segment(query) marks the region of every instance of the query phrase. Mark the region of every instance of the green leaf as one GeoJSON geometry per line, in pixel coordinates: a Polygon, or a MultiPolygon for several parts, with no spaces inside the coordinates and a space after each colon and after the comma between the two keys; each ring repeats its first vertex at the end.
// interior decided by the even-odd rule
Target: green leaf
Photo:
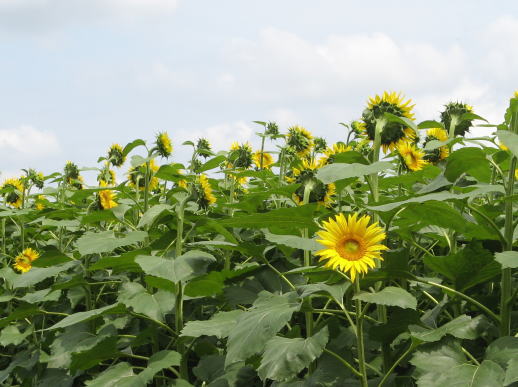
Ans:
{"type": "Polygon", "coordinates": [[[90,349],[76,353],[72,353],[71,358],[70,368],[72,372],[79,370],[86,370],[91,368],[106,360],[117,357],[118,352],[117,345],[118,337],[116,336],[107,336],[103,338],[92,347],[90,349]]]}
{"type": "Polygon", "coordinates": [[[358,295],[354,296],[353,299],[359,299],[365,302],[377,304],[379,305],[396,306],[403,308],[413,309],[415,310],[417,306],[417,299],[411,294],[405,290],[401,288],[389,286],[383,289],[379,292],[373,293],[363,292],[358,295]]]}
{"type": "Polygon", "coordinates": [[[42,252],[39,258],[32,263],[32,267],[47,267],[56,266],[74,260],[63,253],[53,246],[46,246],[42,252]]]}
{"type": "Polygon", "coordinates": [[[319,243],[312,239],[299,237],[294,235],[279,235],[270,233],[266,230],[263,230],[266,240],[277,244],[281,244],[292,248],[304,250],[315,251],[319,250],[323,248],[319,243]]]}
{"type": "Polygon", "coordinates": [[[181,333],[181,336],[197,337],[204,336],[215,336],[221,339],[227,337],[235,327],[238,319],[244,312],[240,310],[234,310],[226,312],[219,312],[213,315],[212,319],[201,321],[188,321],[181,333]]]}
{"type": "Polygon", "coordinates": [[[517,268],[518,266],[518,252],[516,251],[506,251],[499,253],[495,253],[495,260],[501,264],[503,269],[504,268],[517,268]]]}
{"type": "Polygon", "coordinates": [[[147,249],[138,249],[129,251],[119,256],[113,257],[103,257],[96,262],[87,268],[91,271],[107,269],[113,270],[113,273],[130,272],[142,272],[140,266],[135,263],[136,256],[142,255],[149,254],[151,250],[147,249]]]}
{"type": "Polygon", "coordinates": [[[13,321],[21,320],[34,315],[42,313],[36,306],[28,304],[23,304],[18,307],[12,311],[5,317],[0,320],[0,328],[9,325],[13,321]]]}
{"type": "Polygon", "coordinates": [[[152,225],[157,219],[160,215],[166,211],[170,211],[172,208],[172,206],[167,204],[159,204],[149,208],[143,215],[140,220],[137,226],[139,228],[143,228],[152,225]]]}
{"type": "Polygon", "coordinates": [[[226,157],[224,155],[220,155],[213,158],[212,158],[206,162],[198,168],[196,170],[197,173],[201,173],[215,168],[225,161],[226,157]]]}
{"type": "Polygon", "coordinates": [[[119,247],[135,244],[139,242],[143,242],[147,237],[147,232],[143,231],[131,231],[126,233],[124,237],[116,238],[113,231],[103,231],[101,232],[87,232],[77,240],[77,249],[81,255],[96,254],[110,252],[119,247]]]}
{"type": "Polygon", "coordinates": [[[280,295],[270,293],[262,291],[251,308],[239,316],[235,328],[231,331],[227,341],[227,354],[225,362],[225,367],[237,362],[245,360],[251,356],[260,352],[264,349],[265,343],[277,333],[291,318],[292,314],[300,309],[301,305],[300,301],[297,295],[293,292],[280,295]]]}
{"type": "Polygon", "coordinates": [[[34,267],[28,272],[21,274],[15,274],[12,281],[12,286],[15,288],[19,288],[33,286],[46,279],[52,277],[77,265],[77,262],[71,262],[47,268],[40,268],[34,267]]]}
{"type": "Polygon", "coordinates": [[[385,114],[384,112],[384,117],[390,122],[396,122],[413,129],[413,130],[417,132],[418,128],[415,123],[411,120],[405,117],[398,116],[391,113],[386,112],[385,114]]]}
{"type": "Polygon", "coordinates": [[[452,256],[424,256],[424,264],[434,271],[443,275],[452,281],[456,289],[463,291],[476,285],[484,282],[498,275],[501,271],[501,267],[494,259],[493,253],[483,248],[480,242],[473,242],[452,256]]]}
{"type": "Polygon", "coordinates": [[[505,337],[501,337],[492,342],[486,349],[485,359],[494,361],[503,367],[505,367],[509,360],[518,358],[518,337],[511,337],[507,336],[505,337]]]}
{"type": "Polygon", "coordinates": [[[150,358],[148,362],[147,368],[138,375],[144,382],[148,383],[153,379],[154,375],[163,369],[174,366],[179,366],[181,361],[181,356],[178,352],[170,350],[163,350],[153,354],[150,358]]]}
{"type": "Polygon", "coordinates": [[[27,336],[29,336],[33,331],[32,326],[29,326],[23,333],[19,331],[18,327],[15,325],[9,325],[2,330],[0,334],[0,345],[5,347],[12,344],[17,346],[23,342],[27,336]]]}
{"type": "Polygon", "coordinates": [[[187,281],[193,278],[197,277],[206,273],[208,265],[217,260],[210,254],[202,251],[192,250],[174,259],[170,258],[165,258],[154,256],[138,256],[135,261],[142,269],[145,273],[151,275],[171,281],[176,283],[180,281],[187,281]]]}
{"type": "Polygon", "coordinates": [[[513,383],[518,381],[518,357],[509,360],[507,367],[507,370],[505,375],[504,386],[507,386],[513,383]]]}
{"type": "Polygon", "coordinates": [[[89,387],[116,387],[118,384],[120,382],[126,378],[131,377],[135,375],[131,366],[131,365],[125,362],[121,362],[107,369],[89,381],[85,381],[85,385],[89,387]]]}
{"type": "Polygon", "coordinates": [[[469,387],[474,387],[502,386],[505,378],[505,374],[503,369],[499,365],[492,361],[488,360],[484,360],[477,368],[470,381],[469,387]]]}
{"type": "Polygon", "coordinates": [[[428,329],[415,325],[411,325],[409,328],[412,336],[424,342],[431,342],[438,341],[446,335],[448,334],[461,339],[476,339],[487,326],[487,322],[484,317],[480,315],[472,319],[470,316],[462,315],[435,329],[428,329]]]}
{"type": "Polygon", "coordinates": [[[173,294],[164,290],[159,290],[154,294],[150,294],[143,286],[136,282],[125,282],[122,286],[119,292],[118,300],[129,308],[132,308],[135,312],[143,314],[159,321],[165,321],[165,315],[169,313],[173,310],[175,303],[175,298],[173,294]]]}
{"type": "Polygon", "coordinates": [[[281,381],[288,380],[294,377],[321,355],[329,339],[328,329],[325,327],[316,334],[306,339],[300,338],[287,338],[276,336],[269,340],[266,344],[260,367],[258,369],[258,375],[263,380],[270,379],[276,381],[281,381]]]}
{"type": "Polygon", "coordinates": [[[119,304],[114,304],[103,307],[83,312],[78,312],[70,315],[66,317],[57,323],[46,329],[47,330],[52,330],[66,327],[98,317],[103,314],[113,312],[121,312],[122,310],[119,306],[119,304]]]}
{"type": "Polygon", "coordinates": [[[141,139],[137,139],[129,143],[124,147],[123,151],[123,155],[126,156],[136,147],[145,145],[145,141],[141,139]]]}
{"type": "Polygon", "coordinates": [[[463,114],[462,115],[460,118],[462,120],[481,120],[487,122],[488,122],[486,119],[474,113],[468,112],[467,112],[463,114]]]}
{"type": "Polygon", "coordinates": [[[498,130],[497,133],[500,143],[501,143],[508,147],[512,154],[516,157],[518,157],[518,135],[510,131],[506,130],[498,130]]]}
{"type": "Polygon", "coordinates": [[[343,306],[343,297],[348,288],[352,285],[349,281],[344,281],[336,284],[329,285],[322,283],[317,283],[305,285],[300,286],[299,289],[303,292],[299,295],[302,299],[309,295],[319,292],[324,292],[329,294],[338,304],[343,306]]]}
{"type": "Polygon", "coordinates": [[[418,129],[438,128],[443,128],[444,130],[444,125],[440,122],[435,121],[431,120],[427,120],[418,124],[418,129]]]}
{"type": "Polygon", "coordinates": [[[367,175],[380,172],[394,167],[392,163],[379,161],[368,165],[353,163],[354,164],[335,163],[319,168],[316,177],[325,184],[329,184],[342,179],[367,175]]]}
{"type": "Polygon", "coordinates": [[[491,172],[490,165],[485,153],[481,148],[471,147],[464,147],[451,153],[447,160],[447,163],[445,171],[445,175],[448,180],[453,182],[457,179],[464,173],[466,173],[474,177],[479,181],[487,183],[490,181],[491,172]]]}

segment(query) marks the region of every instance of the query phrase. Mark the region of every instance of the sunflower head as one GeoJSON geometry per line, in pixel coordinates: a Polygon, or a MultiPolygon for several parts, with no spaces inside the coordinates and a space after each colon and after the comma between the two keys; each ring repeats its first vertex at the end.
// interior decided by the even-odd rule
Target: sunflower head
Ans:
{"type": "MultiPolygon", "coordinates": [[[[383,118],[385,113],[390,113],[399,117],[404,117],[413,120],[414,116],[412,110],[414,106],[411,100],[404,101],[404,97],[399,93],[385,91],[381,96],[377,95],[368,99],[367,107],[362,114],[363,126],[365,133],[371,141],[374,141],[375,135],[375,130],[377,119],[383,118]]],[[[393,150],[401,139],[413,139],[417,136],[413,130],[400,123],[399,122],[386,122],[381,135],[381,145],[384,151],[393,150]]]]}
{"type": "Polygon", "coordinates": [[[451,102],[446,105],[444,110],[441,114],[441,121],[445,128],[450,128],[451,121],[453,116],[460,118],[455,127],[455,136],[464,136],[468,132],[472,125],[472,120],[460,120],[461,116],[466,113],[473,113],[473,108],[469,105],[464,103],[458,102],[451,102]]]}
{"type": "Polygon", "coordinates": [[[275,137],[279,136],[279,128],[276,122],[268,122],[267,126],[266,127],[265,134],[270,137],[275,137]]]}
{"type": "Polygon", "coordinates": [[[299,205],[303,205],[305,187],[310,185],[311,189],[308,202],[311,203],[318,203],[327,207],[329,207],[333,202],[333,197],[336,193],[336,188],[334,184],[325,184],[316,178],[316,172],[322,165],[313,158],[311,159],[306,158],[299,161],[298,166],[293,168],[286,178],[287,182],[300,184],[300,186],[293,194],[292,199],[299,205]]]}
{"type": "Polygon", "coordinates": [[[261,169],[259,168],[266,169],[271,169],[271,166],[274,162],[273,157],[268,153],[263,151],[263,153],[259,150],[253,154],[253,161],[256,167],[256,168],[261,169]]]}
{"type": "Polygon", "coordinates": [[[70,161],[68,161],[65,166],[64,169],[64,176],[66,181],[70,184],[72,184],[74,180],[78,180],[79,178],[79,170],[78,166],[74,163],[70,161]]]}
{"type": "MultiPolygon", "coordinates": [[[[129,185],[134,188],[138,188],[140,190],[144,190],[146,183],[145,179],[146,177],[146,165],[145,163],[138,166],[130,168],[128,172],[128,177],[129,185]]],[[[148,177],[149,181],[148,187],[151,192],[157,188],[159,183],[157,178],[153,175],[159,168],[155,162],[152,158],[149,163],[149,173],[148,177]]]]}
{"type": "Polygon", "coordinates": [[[311,133],[302,126],[293,126],[288,129],[287,139],[286,139],[288,147],[293,149],[294,153],[295,153],[300,157],[306,157],[310,153],[313,146],[313,137],[311,133]]]}
{"type": "Polygon", "coordinates": [[[413,144],[409,142],[403,141],[398,144],[397,149],[403,164],[407,170],[414,171],[418,171],[428,164],[424,158],[425,154],[423,150],[419,149],[413,144]]]}
{"type": "Polygon", "coordinates": [[[247,169],[251,167],[253,162],[252,148],[250,144],[247,142],[240,144],[236,142],[232,142],[231,149],[228,155],[228,168],[238,168],[247,169]]]}
{"type": "Polygon", "coordinates": [[[332,147],[328,147],[324,152],[324,156],[321,158],[320,163],[322,165],[332,164],[334,162],[335,156],[336,154],[348,152],[348,151],[352,150],[352,146],[348,146],[341,142],[337,143],[335,143],[332,147]]]}
{"type": "Polygon", "coordinates": [[[194,189],[193,193],[196,201],[201,208],[206,209],[211,205],[216,202],[216,198],[213,194],[213,191],[209,180],[205,174],[202,174],[198,176],[195,186],[194,184],[194,189]]]}
{"type": "Polygon", "coordinates": [[[36,209],[39,211],[43,210],[45,208],[47,201],[44,195],[38,195],[34,203],[36,209]]]}
{"type": "MultiPolygon", "coordinates": [[[[103,209],[110,209],[115,207],[119,204],[115,201],[116,197],[112,190],[108,189],[104,190],[99,191],[98,196],[98,205],[103,209]]],[[[100,183],[100,187],[108,187],[108,186],[107,182],[101,180],[100,183]]]]}
{"type": "Polygon", "coordinates": [[[113,145],[109,148],[107,156],[108,160],[113,166],[118,167],[122,166],[124,164],[126,157],[123,152],[123,149],[121,145],[117,144],[111,144],[113,145]]]}
{"type": "Polygon", "coordinates": [[[27,176],[30,182],[39,189],[42,189],[44,185],[44,177],[43,173],[39,172],[37,172],[33,169],[29,169],[28,174],[27,176]]]}
{"type": "Polygon", "coordinates": [[[358,136],[362,135],[364,132],[364,126],[361,124],[364,124],[360,121],[352,121],[350,125],[351,130],[358,136]]]}
{"type": "Polygon", "coordinates": [[[327,143],[325,139],[321,137],[316,137],[314,140],[314,151],[317,153],[321,153],[325,151],[327,147],[327,143]]]}
{"type": "Polygon", "coordinates": [[[335,218],[327,221],[323,221],[321,226],[322,230],[316,233],[321,238],[316,240],[325,248],[315,253],[322,260],[326,261],[324,266],[334,269],[338,269],[346,274],[348,271],[353,282],[358,274],[368,273],[369,268],[375,268],[375,260],[382,260],[381,252],[388,248],[380,243],[387,237],[380,226],[376,223],[369,225],[370,221],[370,216],[365,216],[358,217],[357,213],[350,215],[346,218],[344,214],[340,212],[335,218]]]}
{"type": "Polygon", "coordinates": [[[169,157],[171,154],[173,150],[172,144],[171,140],[169,136],[166,132],[161,132],[156,135],[155,143],[156,149],[159,155],[165,158],[169,157]]]}
{"type": "Polygon", "coordinates": [[[205,158],[209,157],[213,154],[211,148],[210,142],[206,139],[205,138],[201,138],[197,140],[196,148],[196,152],[201,156],[205,158]]]}
{"type": "Polygon", "coordinates": [[[17,257],[16,255],[15,261],[13,265],[14,269],[22,273],[28,272],[32,267],[32,262],[39,258],[39,253],[35,250],[31,248],[25,248],[17,257]]]}
{"type": "Polygon", "coordinates": [[[11,206],[15,208],[20,208],[23,203],[22,197],[24,188],[23,184],[21,180],[16,178],[8,178],[3,184],[1,188],[4,191],[2,195],[4,199],[6,204],[11,206]]]}
{"type": "MultiPolygon", "coordinates": [[[[425,151],[424,159],[431,163],[436,163],[447,158],[449,154],[449,150],[447,146],[441,146],[441,147],[434,149],[430,151],[425,151]]],[[[448,141],[448,134],[445,129],[439,128],[432,128],[427,130],[426,139],[425,137],[424,146],[429,142],[433,140],[442,141],[448,141]]]]}
{"type": "Polygon", "coordinates": [[[115,185],[116,183],[116,176],[115,171],[109,168],[110,164],[106,161],[103,169],[101,169],[99,174],[97,177],[97,181],[99,182],[103,181],[109,185],[115,185]]]}

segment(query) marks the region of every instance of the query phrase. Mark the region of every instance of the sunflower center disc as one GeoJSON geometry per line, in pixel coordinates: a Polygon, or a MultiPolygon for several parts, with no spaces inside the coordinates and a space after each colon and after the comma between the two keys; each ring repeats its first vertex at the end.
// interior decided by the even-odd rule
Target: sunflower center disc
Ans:
{"type": "Polygon", "coordinates": [[[357,253],[360,247],[360,244],[355,240],[351,239],[344,241],[344,251],[349,254],[353,254],[357,253]]]}

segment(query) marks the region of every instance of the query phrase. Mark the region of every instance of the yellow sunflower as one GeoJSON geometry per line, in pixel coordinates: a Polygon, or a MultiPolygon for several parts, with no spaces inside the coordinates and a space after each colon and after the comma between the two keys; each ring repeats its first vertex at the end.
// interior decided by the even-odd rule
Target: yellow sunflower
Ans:
{"type": "Polygon", "coordinates": [[[424,151],[415,147],[415,145],[409,142],[400,142],[397,148],[398,151],[407,168],[412,171],[418,171],[428,164],[426,160],[424,159],[425,155],[424,151]]]}
{"type": "Polygon", "coordinates": [[[169,157],[171,154],[173,150],[172,143],[170,138],[166,132],[162,132],[158,134],[157,134],[155,143],[157,151],[158,151],[159,155],[165,158],[169,157]]]}
{"type": "MultiPolygon", "coordinates": [[[[118,203],[115,201],[116,197],[115,193],[111,190],[101,190],[98,194],[100,206],[104,209],[110,209],[118,206],[118,203]]],[[[100,181],[100,186],[102,187],[106,187],[109,185],[104,181],[100,181]]]]}
{"type": "Polygon", "coordinates": [[[298,156],[302,158],[307,156],[311,151],[313,144],[313,136],[308,130],[301,126],[296,125],[289,128],[286,141],[288,146],[292,148],[298,156]]]}
{"type": "Polygon", "coordinates": [[[258,150],[253,155],[253,161],[257,168],[261,168],[261,158],[262,160],[262,168],[265,169],[270,169],[272,164],[274,163],[273,158],[270,154],[266,152],[262,152],[258,150]]]}
{"type": "Polygon", "coordinates": [[[202,174],[203,175],[198,176],[198,180],[199,186],[201,190],[197,193],[200,200],[198,200],[199,205],[203,208],[207,208],[208,206],[213,204],[216,202],[216,198],[213,194],[212,188],[210,183],[206,175],[202,174]]]}
{"type": "Polygon", "coordinates": [[[381,256],[381,251],[389,249],[384,245],[380,244],[386,236],[381,227],[379,227],[377,222],[369,226],[370,216],[363,216],[359,218],[357,213],[350,215],[346,218],[342,212],[334,218],[323,222],[321,226],[322,230],[316,233],[321,239],[316,240],[326,248],[314,253],[320,257],[320,261],[327,260],[323,266],[334,269],[338,269],[345,273],[349,272],[352,281],[354,281],[357,274],[367,273],[369,269],[375,267],[375,260],[384,260],[381,256]]]}
{"type": "Polygon", "coordinates": [[[246,142],[240,145],[238,142],[233,142],[230,150],[228,154],[227,163],[227,168],[238,168],[247,169],[251,167],[253,162],[252,148],[250,143],[246,142]]]}
{"type": "MultiPolygon", "coordinates": [[[[447,158],[449,154],[449,150],[447,146],[443,146],[427,152],[426,151],[425,160],[434,163],[438,162],[447,158]]],[[[425,147],[428,142],[433,140],[444,141],[448,141],[448,134],[445,129],[439,128],[432,128],[427,130],[426,138],[424,143],[425,147]]]]}
{"type": "Polygon", "coordinates": [[[35,204],[35,208],[40,211],[44,209],[45,207],[45,203],[46,199],[44,195],[39,195],[36,197],[35,204]]]}
{"type": "Polygon", "coordinates": [[[319,162],[322,166],[328,164],[332,163],[334,161],[334,157],[336,154],[348,152],[348,151],[352,150],[352,146],[348,146],[343,143],[336,143],[331,147],[326,148],[324,152],[324,156],[321,158],[319,162]]]}
{"type": "Polygon", "coordinates": [[[514,98],[518,98],[518,90],[514,92],[513,97],[514,98]]]}
{"type": "Polygon", "coordinates": [[[297,205],[303,205],[304,193],[306,185],[311,185],[311,191],[309,197],[309,203],[313,203],[316,202],[327,207],[331,206],[333,202],[333,197],[336,193],[336,188],[334,184],[325,184],[316,178],[316,172],[322,165],[313,158],[309,159],[305,158],[300,162],[298,167],[293,168],[290,175],[286,176],[286,180],[291,183],[297,183],[301,186],[293,193],[292,198],[297,205]]]}
{"type": "Polygon", "coordinates": [[[113,145],[109,148],[107,157],[109,162],[114,166],[119,167],[123,165],[125,161],[126,157],[123,152],[123,149],[121,145],[117,144],[111,144],[113,145]]]}
{"type": "Polygon", "coordinates": [[[20,208],[23,203],[22,197],[24,188],[21,180],[16,178],[8,178],[2,185],[1,189],[6,189],[7,192],[4,192],[3,195],[6,204],[11,206],[15,208],[20,208]]]}
{"type": "MultiPolygon", "coordinates": [[[[145,163],[139,166],[134,167],[129,170],[128,175],[129,185],[134,188],[138,187],[141,191],[145,189],[145,179],[146,165],[145,163]]],[[[148,188],[151,191],[157,188],[159,183],[158,179],[153,174],[158,171],[159,167],[155,163],[154,159],[151,159],[149,164],[151,177],[148,188]]]]}
{"type": "Polygon", "coordinates": [[[28,272],[32,267],[32,262],[39,258],[39,253],[35,250],[31,248],[27,248],[15,258],[15,262],[13,265],[14,269],[22,273],[28,272]]]}
{"type": "MultiPolygon", "coordinates": [[[[370,97],[367,103],[367,107],[362,114],[363,123],[359,126],[372,142],[375,137],[375,130],[377,119],[382,118],[385,113],[390,113],[399,117],[404,117],[413,120],[414,116],[412,110],[414,106],[411,100],[405,100],[401,93],[391,92],[386,91],[380,96],[370,97]]],[[[413,140],[416,136],[415,131],[398,122],[386,122],[381,135],[381,145],[384,152],[391,151],[395,149],[399,141],[403,139],[413,140]]]]}

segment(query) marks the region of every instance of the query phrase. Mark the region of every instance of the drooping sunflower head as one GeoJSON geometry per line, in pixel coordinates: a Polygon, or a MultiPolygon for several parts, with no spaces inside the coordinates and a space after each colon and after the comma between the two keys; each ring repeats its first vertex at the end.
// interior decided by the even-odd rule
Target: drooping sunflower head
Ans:
{"type": "Polygon", "coordinates": [[[313,137],[311,133],[303,127],[298,125],[289,127],[286,141],[287,145],[293,149],[296,154],[300,157],[306,157],[310,153],[313,146],[313,137]]]}
{"type": "MultiPolygon", "coordinates": [[[[130,168],[128,172],[128,180],[130,187],[137,188],[144,191],[146,183],[146,171],[147,167],[145,163],[138,166],[130,168]]],[[[159,181],[153,174],[158,171],[159,167],[155,163],[154,159],[151,159],[149,163],[148,179],[149,179],[148,187],[150,191],[154,190],[158,187],[159,181]]]]}
{"type": "Polygon", "coordinates": [[[408,170],[413,171],[418,171],[428,164],[424,158],[425,154],[423,150],[419,149],[413,144],[407,141],[403,141],[398,144],[397,149],[402,161],[403,166],[408,170]]]}
{"type": "Polygon", "coordinates": [[[97,177],[97,181],[99,182],[103,181],[109,185],[115,185],[116,183],[116,176],[115,171],[109,168],[110,166],[109,162],[105,162],[104,166],[100,171],[99,175],[97,177]]]}
{"type": "Polygon", "coordinates": [[[156,135],[155,143],[156,149],[159,155],[165,158],[169,157],[171,154],[173,150],[173,148],[171,140],[169,136],[166,132],[161,132],[156,135]]]}
{"type": "Polygon", "coordinates": [[[3,184],[1,188],[4,191],[2,195],[6,204],[15,208],[20,208],[23,203],[23,184],[21,180],[16,178],[8,178],[3,184]]]}
{"type": "MultiPolygon", "coordinates": [[[[98,205],[103,209],[110,209],[118,206],[118,204],[115,200],[116,198],[116,194],[110,189],[105,189],[107,190],[102,190],[98,192],[98,205]]],[[[107,187],[110,185],[104,181],[100,181],[100,187],[107,187]]]]}
{"type": "Polygon", "coordinates": [[[355,121],[352,121],[350,125],[351,130],[357,135],[355,136],[359,136],[363,134],[364,134],[364,126],[361,124],[364,124],[360,121],[355,121]]]}
{"type": "Polygon", "coordinates": [[[79,170],[78,166],[74,163],[68,160],[64,168],[64,173],[65,181],[69,184],[74,184],[75,180],[79,180],[79,170]]]}
{"type": "Polygon", "coordinates": [[[327,221],[323,221],[321,226],[322,230],[316,233],[321,238],[316,241],[323,245],[324,249],[317,251],[316,255],[320,257],[320,261],[325,260],[324,266],[334,269],[337,269],[345,273],[349,272],[352,281],[354,281],[357,275],[367,273],[370,268],[374,268],[376,264],[374,260],[383,260],[381,252],[388,249],[381,243],[386,236],[381,227],[379,227],[377,222],[370,225],[370,217],[366,215],[359,217],[357,213],[350,215],[346,218],[342,212],[334,218],[327,221]]]}
{"type": "Polygon", "coordinates": [[[352,146],[348,146],[341,142],[337,143],[335,143],[332,147],[328,147],[324,152],[324,155],[319,162],[322,166],[325,165],[334,163],[335,155],[342,153],[348,152],[348,151],[352,150],[352,146]]]}
{"type": "Polygon", "coordinates": [[[194,184],[194,191],[193,193],[195,197],[196,201],[201,208],[206,209],[211,205],[216,202],[216,198],[213,193],[212,187],[209,180],[205,174],[202,174],[198,176],[195,186],[194,184]]]}
{"type": "Polygon", "coordinates": [[[29,169],[28,174],[27,176],[31,183],[39,189],[42,189],[44,185],[44,178],[45,180],[43,173],[39,172],[37,172],[33,169],[29,169]]]}
{"type": "Polygon", "coordinates": [[[251,145],[247,142],[240,144],[236,142],[232,142],[231,149],[228,155],[228,168],[237,168],[248,169],[252,166],[253,160],[252,149],[251,145]]]}
{"type": "Polygon", "coordinates": [[[455,128],[455,136],[464,136],[468,132],[472,125],[473,120],[467,119],[460,119],[463,114],[468,113],[473,113],[473,108],[469,105],[464,103],[458,102],[451,102],[446,105],[444,110],[441,114],[441,121],[445,128],[449,130],[453,115],[458,118],[455,128]]]}
{"type": "Polygon", "coordinates": [[[314,142],[314,151],[317,153],[321,153],[325,151],[327,147],[327,143],[325,139],[321,137],[315,137],[314,142]]]}
{"type": "MultiPolygon", "coordinates": [[[[447,146],[442,146],[440,147],[429,151],[425,151],[425,155],[424,159],[431,163],[436,163],[447,158],[449,154],[449,150],[447,146]]],[[[424,143],[424,147],[429,142],[433,140],[442,141],[448,141],[448,134],[445,129],[439,128],[432,128],[427,130],[427,134],[424,143]]]]}
{"type": "Polygon", "coordinates": [[[121,145],[117,144],[111,144],[113,145],[109,148],[107,156],[109,163],[116,167],[119,167],[123,165],[125,161],[126,157],[123,152],[123,149],[121,145]]]}
{"type": "Polygon", "coordinates": [[[266,127],[265,134],[270,137],[275,137],[279,136],[279,128],[276,122],[268,122],[267,126],[266,127]]]}
{"type": "Polygon", "coordinates": [[[253,161],[255,165],[258,169],[271,169],[271,166],[274,162],[273,158],[271,154],[263,151],[263,153],[259,150],[253,154],[253,161]]]}
{"type": "Polygon", "coordinates": [[[14,269],[22,273],[28,272],[32,267],[32,262],[39,258],[39,253],[35,250],[31,248],[25,248],[19,255],[15,257],[15,261],[13,265],[14,269]]]}
{"type": "MultiPolygon", "coordinates": [[[[367,107],[362,114],[363,126],[365,133],[371,141],[374,141],[375,135],[375,130],[377,119],[383,118],[385,113],[390,113],[399,117],[405,117],[413,121],[414,117],[412,110],[414,106],[411,100],[404,101],[404,97],[399,93],[385,91],[381,96],[377,95],[368,99],[367,107]]],[[[398,122],[394,122],[390,121],[385,123],[381,136],[381,146],[385,152],[394,150],[400,140],[405,139],[414,139],[416,135],[413,129],[409,128],[398,122]]]]}
{"type": "Polygon", "coordinates": [[[310,186],[310,191],[308,203],[318,203],[327,207],[329,207],[334,201],[333,197],[336,193],[336,188],[334,184],[325,184],[316,178],[316,172],[322,165],[313,158],[310,159],[306,158],[298,162],[298,165],[292,169],[286,177],[287,182],[300,184],[300,187],[294,192],[292,197],[295,203],[299,205],[303,204],[306,186],[310,186]]]}
{"type": "Polygon", "coordinates": [[[210,143],[207,139],[203,138],[199,138],[197,142],[196,147],[196,152],[201,156],[205,158],[209,157],[209,156],[213,155],[210,143]]]}

